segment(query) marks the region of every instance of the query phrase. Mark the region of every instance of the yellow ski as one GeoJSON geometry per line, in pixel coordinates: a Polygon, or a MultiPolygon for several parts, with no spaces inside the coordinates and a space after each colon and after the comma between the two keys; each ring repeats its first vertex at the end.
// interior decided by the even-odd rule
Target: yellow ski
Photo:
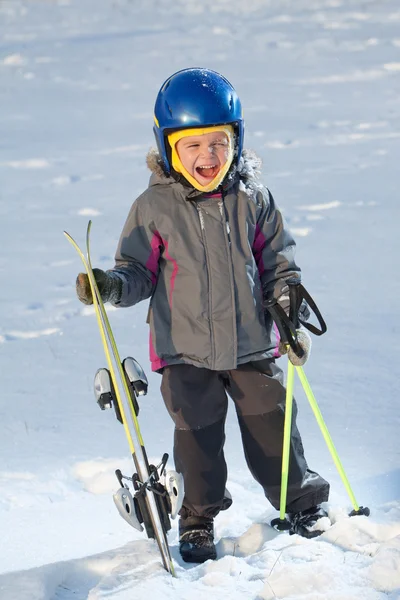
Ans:
{"type": "Polygon", "coordinates": [[[74,247],[81,259],[89,279],[95,313],[108,367],[114,388],[119,411],[132,457],[138,476],[138,485],[146,488],[144,495],[147,508],[155,538],[160,552],[164,568],[175,577],[175,572],[167,539],[167,535],[159,512],[157,503],[154,496],[153,487],[147,484],[152,481],[153,470],[149,464],[136,412],[131,400],[131,396],[115,340],[103,302],[99,293],[97,285],[92,269],[90,254],[90,233],[92,221],[89,221],[86,236],[86,245],[87,253],[86,257],[76,242],[65,230],[64,235],[74,247]]]}

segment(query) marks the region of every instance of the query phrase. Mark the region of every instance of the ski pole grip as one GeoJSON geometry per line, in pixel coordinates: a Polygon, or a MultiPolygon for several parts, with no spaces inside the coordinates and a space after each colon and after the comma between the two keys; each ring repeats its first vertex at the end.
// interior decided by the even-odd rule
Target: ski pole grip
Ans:
{"type": "Polygon", "coordinates": [[[297,330],[300,326],[299,311],[302,301],[301,289],[300,280],[293,277],[286,280],[286,282],[289,288],[289,301],[290,305],[289,312],[289,318],[292,323],[297,330]]]}
{"type": "Polygon", "coordinates": [[[297,332],[294,325],[286,314],[282,307],[274,297],[265,301],[264,305],[270,314],[278,329],[281,342],[290,346],[295,353],[300,358],[303,356],[304,352],[297,340],[297,332]]]}
{"type": "Polygon", "coordinates": [[[286,344],[289,343],[289,338],[287,333],[287,329],[284,327],[283,323],[281,310],[283,310],[277,302],[275,298],[271,298],[264,303],[265,308],[267,309],[271,316],[273,320],[277,326],[280,336],[281,341],[286,344]]]}

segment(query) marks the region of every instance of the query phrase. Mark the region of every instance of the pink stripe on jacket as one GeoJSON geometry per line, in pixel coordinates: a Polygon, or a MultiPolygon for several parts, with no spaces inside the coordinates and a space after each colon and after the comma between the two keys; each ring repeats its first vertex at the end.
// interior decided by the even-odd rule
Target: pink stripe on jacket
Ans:
{"type": "MultiPolygon", "coordinates": [[[[172,300],[176,277],[178,272],[178,265],[176,259],[171,258],[168,248],[168,241],[162,238],[157,230],[153,236],[150,243],[151,247],[151,253],[146,263],[146,267],[152,274],[152,281],[154,285],[157,281],[157,277],[159,266],[158,264],[162,246],[164,249],[164,257],[173,263],[173,271],[170,280],[169,302],[172,308],[172,300]]],[[[156,371],[161,368],[167,366],[168,363],[157,355],[152,337],[150,332],[149,345],[150,358],[152,365],[152,370],[156,371]]]]}
{"type": "MultiPolygon", "coordinates": [[[[260,279],[265,271],[265,268],[263,260],[262,253],[266,243],[266,239],[261,229],[258,224],[256,224],[255,235],[252,248],[254,257],[258,268],[260,279]]],[[[276,345],[274,349],[274,357],[278,359],[281,355],[279,351],[280,335],[278,329],[274,321],[273,326],[275,335],[277,340],[276,345]]]]}

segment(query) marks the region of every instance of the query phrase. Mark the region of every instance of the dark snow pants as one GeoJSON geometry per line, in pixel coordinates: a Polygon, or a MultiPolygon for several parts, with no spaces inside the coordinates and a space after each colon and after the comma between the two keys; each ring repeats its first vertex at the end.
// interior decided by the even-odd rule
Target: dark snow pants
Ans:
{"type": "MultiPolygon", "coordinates": [[[[225,495],[227,469],[223,449],[225,438],[224,429],[228,403],[227,392],[234,401],[241,433],[246,461],[253,476],[261,485],[270,503],[279,511],[284,419],[285,391],[283,383],[283,373],[273,360],[266,359],[241,365],[230,371],[214,371],[189,365],[172,365],[163,369],[161,391],[165,404],[175,424],[174,445],[174,457],[177,471],[183,474],[185,489],[185,496],[181,513],[184,518],[191,516],[214,516],[230,504],[225,495]]],[[[320,475],[308,469],[301,439],[296,423],[296,405],[294,401],[287,497],[287,512],[295,512],[307,509],[328,499],[330,485],[320,475]]]]}

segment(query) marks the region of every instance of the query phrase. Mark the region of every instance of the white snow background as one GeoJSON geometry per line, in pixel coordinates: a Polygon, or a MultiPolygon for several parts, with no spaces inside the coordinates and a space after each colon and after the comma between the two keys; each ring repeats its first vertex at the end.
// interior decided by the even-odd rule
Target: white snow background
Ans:
{"type": "MultiPolygon", "coordinates": [[[[165,599],[197,600],[209,594],[218,599],[371,600],[400,599],[399,316],[400,4],[395,0],[45,0],[0,0],[0,570],[0,600],[165,599]],[[314,340],[312,356],[305,369],[359,504],[371,507],[371,517],[347,518],[352,508],[300,385],[296,384],[300,426],[309,464],[330,480],[332,528],[315,541],[276,533],[267,525],[276,514],[246,468],[233,410],[228,415],[226,453],[233,507],[216,518],[217,561],[198,566],[183,564],[178,555],[176,521],[169,537],[178,578],[174,579],[162,569],[156,545],[119,518],[111,497],[118,486],[113,470],[132,471],[124,431],[111,412],[100,412],[93,397],[93,375],[105,362],[93,310],[80,305],[73,289],[81,261],[62,233],[64,228],[83,245],[88,218],[93,219],[92,246],[94,266],[111,268],[120,231],[134,198],[146,187],[149,175],[143,157],[153,142],[152,119],[154,100],[161,83],[172,73],[187,66],[207,66],[223,73],[235,86],[243,102],[246,121],[246,146],[255,150],[264,160],[264,179],[282,208],[298,242],[297,256],[304,282],[325,315],[329,333],[314,340]]],[[[149,456],[155,461],[172,448],[173,427],[160,399],[160,376],[150,373],[147,345],[146,303],[109,313],[121,356],[134,355],[143,365],[151,382],[148,396],[141,401],[140,421],[149,456]]]]}

